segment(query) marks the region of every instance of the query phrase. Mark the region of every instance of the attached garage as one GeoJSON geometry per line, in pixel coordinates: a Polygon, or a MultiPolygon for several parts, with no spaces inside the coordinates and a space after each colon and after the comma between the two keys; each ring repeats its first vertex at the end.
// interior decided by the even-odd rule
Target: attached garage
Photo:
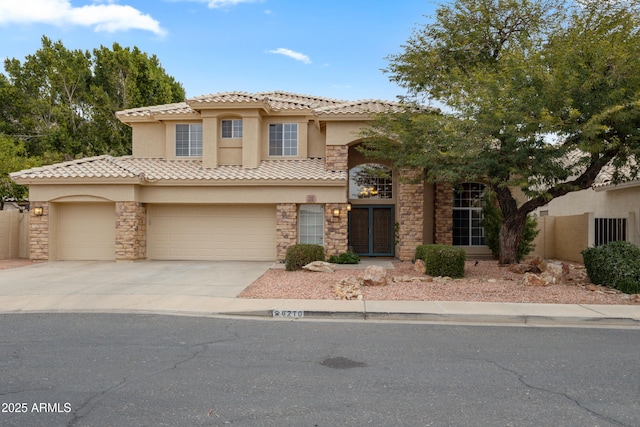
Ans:
{"type": "Polygon", "coordinates": [[[115,203],[58,203],[56,207],[57,227],[55,231],[57,254],[56,258],[60,260],[115,260],[115,203]]]}
{"type": "Polygon", "coordinates": [[[148,259],[165,260],[242,260],[271,261],[276,259],[276,205],[198,205],[194,206],[182,205],[148,205],[148,216],[149,214],[147,253],[148,259]]]}

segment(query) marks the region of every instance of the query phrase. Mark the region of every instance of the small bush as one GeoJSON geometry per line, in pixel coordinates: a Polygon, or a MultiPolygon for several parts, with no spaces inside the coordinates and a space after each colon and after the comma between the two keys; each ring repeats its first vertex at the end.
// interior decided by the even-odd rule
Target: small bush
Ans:
{"type": "Polygon", "coordinates": [[[325,261],[325,255],[323,246],[308,244],[295,244],[287,248],[285,259],[285,269],[288,271],[294,271],[302,269],[303,266],[314,261],[325,261]]]}
{"type": "Polygon", "coordinates": [[[583,258],[585,267],[590,281],[595,284],[617,289],[626,293],[640,293],[640,248],[628,242],[622,241],[615,241],[602,246],[589,248],[582,251],[583,258]]]}
{"type": "Polygon", "coordinates": [[[329,262],[337,264],[358,264],[360,261],[359,255],[351,251],[347,251],[338,255],[333,255],[329,258],[329,262]]]}
{"type": "Polygon", "coordinates": [[[432,276],[448,276],[454,278],[460,278],[464,276],[464,272],[466,257],[465,249],[444,245],[421,245],[416,248],[415,258],[423,260],[426,267],[425,273],[432,276]]]}

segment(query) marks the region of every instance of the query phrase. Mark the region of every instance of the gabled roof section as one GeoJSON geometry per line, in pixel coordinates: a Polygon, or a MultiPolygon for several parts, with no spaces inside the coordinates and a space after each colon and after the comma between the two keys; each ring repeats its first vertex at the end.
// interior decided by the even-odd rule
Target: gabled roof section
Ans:
{"type": "Polygon", "coordinates": [[[285,185],[290,184],[331,181],[342,185],[347,181],[346,171],[326,171],[324,159],[316,158],[293,160],[263,160],[257,168],[243,168],[239,166],[221,166],[211,169],[202,167],[202,160],[177,160],[134,158],[130,156],[118,157],[104,155],[35,168],[12,173],[11,178],[19,183],[40,183],[45,184],[49,181],[67,180],[71,183],[77,180],[98,178],[103,179],[108,178],[142,184],[160,182],[165,183],[194,182],[211,185],[230,184],[279,182],[285,185]]]}
{"type": "Polygon", "coordinates": [[[345,102],[335,105],[330,105],[315,109],[313,113],[317,116],[346,115],[377,114],[387,112],[398,112],[402,111],[402,107],[399,103],[393,102],[369,99],[351,102],[345,102]]]}
{"type": "Polygon", "coordinates": [[[170,116],[192,116],[197,113],[185,102],[181,102],[179,103],[174,103],[155,106],[134,108],[116,112],[116,116],[121,119],[128,118],[134,118],[138,117],[143,118],[159,118],[163,117],[166,118],[170,116]]]}
{"type": "Polygon", "coordinates": [[[17,182],[23,180],[73,178],[99,178],[134,179],[140,176],[143,172],[134,167],[120,163],[117,158],[107,155],[91,157],[29,169],[11,173],[10,177],[17,182]]]}
{"type": "Polygon", "coordinates": [[[266,112],[287,112],[314,115],[318,117],[340,117],[367,116],[388,111],[397,112],[401,110],[401,104],[394,102],[375,100],[369,100],[351,101],[291,93],[282,91],[252,93],[236,91],[222,92],[189,98],[185,102],[129,109],[115,113],[119,119],[126,123],[140,121],[176,119],[198,119],[201,110],[214,109],[258,108],[266,112]]]}

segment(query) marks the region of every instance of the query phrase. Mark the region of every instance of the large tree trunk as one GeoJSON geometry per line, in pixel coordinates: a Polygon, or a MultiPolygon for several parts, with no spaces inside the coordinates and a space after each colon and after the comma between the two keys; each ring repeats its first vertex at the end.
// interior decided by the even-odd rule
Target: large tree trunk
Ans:
{"type": "Polygon", "coordinates": [[[517,202],[507,187],[498,187],[494,190],[503,215],[503,223],[500,230],[499,237],[499,264],[513,264],[519,262],[518,255],[518,247],[522,238],[528,212],[524,209],[518,209],[517,202]]]}
{"type": "Polygon", "coordinates": [[[500,230],[499,239],[499,264],[513,264],[519,262],[518,251],[518,247],[522,239],[524,229],[526,222],[527,214],[516,210],[516,214],[508,218],[505,217],[500,230]]]}

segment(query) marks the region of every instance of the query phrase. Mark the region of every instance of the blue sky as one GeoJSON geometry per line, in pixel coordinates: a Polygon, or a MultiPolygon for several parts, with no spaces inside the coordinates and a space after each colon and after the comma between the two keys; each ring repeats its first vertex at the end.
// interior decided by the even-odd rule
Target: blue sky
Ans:
{"type": "Polygon", "coordinates": [[[218,92],[238,90],[252,92],[278,90],[351,100],[374,98],[392,100],[405,92],[390,81],[380,70],[388,65],[386,56],[399,52],[415,28],[427,23],[435,8],[436,0],[400,0],[396,1],[346,0],[305,1],[301,0],[109,0],[101,1],[79,0],[0,0],[0,57],[21,59],[39,49],[42,34],[60,41],[69,49],[91,50],[102,45],[110,47],[116,42],[123,46],[137,46],[144,52],[157,55],[166,71],[183,84],[189,97],[218,92]]]}

